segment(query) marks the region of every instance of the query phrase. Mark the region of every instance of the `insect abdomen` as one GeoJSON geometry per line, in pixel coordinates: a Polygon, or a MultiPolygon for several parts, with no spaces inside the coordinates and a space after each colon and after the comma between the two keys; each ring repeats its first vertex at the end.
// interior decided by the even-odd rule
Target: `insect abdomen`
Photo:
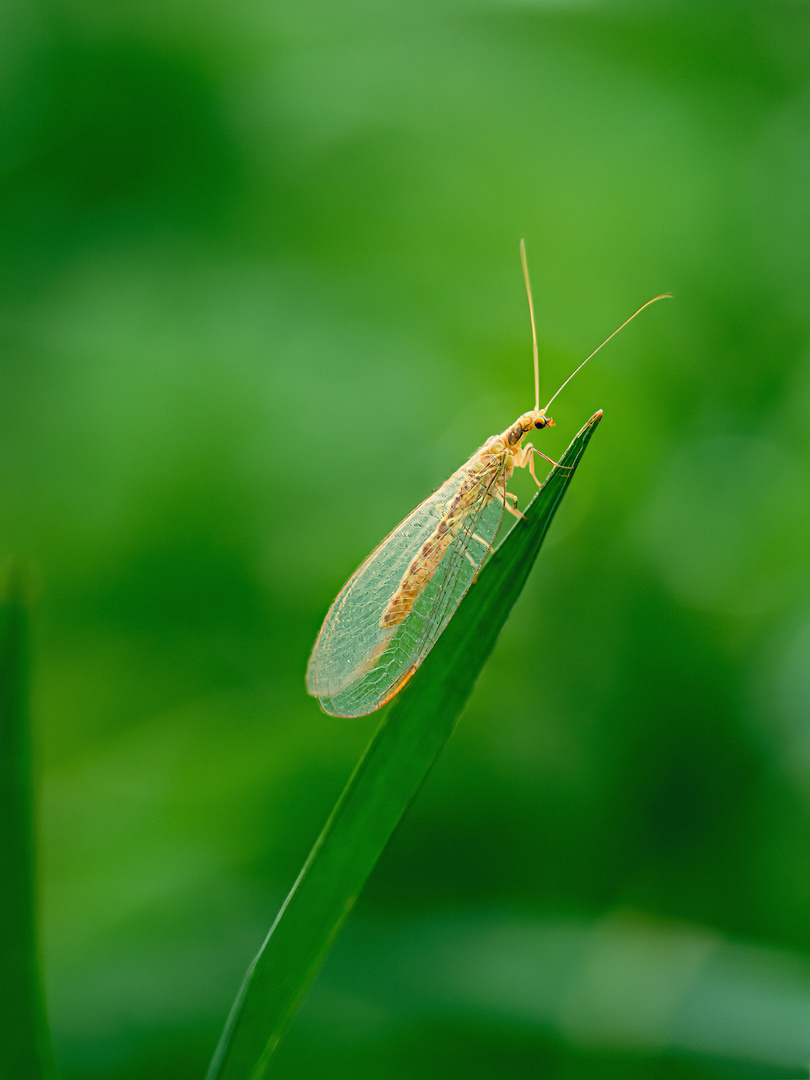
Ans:
{"type": "Polygon", "coordinates": [[[409,615],[417,599],[437,570],[448,548],[455,539],[470,510],[480,496],[482,484],[490,491],[485,497],[485,505],[492,499],[495,488],[491,486],[493,474],[501,471],[502,459],[478,453],[467,466],[467,475],[449,505],[446,512],[405,571],[397,589],[382,612],[379,625],[383,628],[397,626],[409,615]]]}
{"type": "Polygon", "coordinates": [[[439,524],[438,528],[423,545],[406,570],[396,591],[381,615],[380,627],[393,627],[400,623],[410,612],[417,597],[435,573],[448,546],[455,537],[446,517],[439,524]]]}

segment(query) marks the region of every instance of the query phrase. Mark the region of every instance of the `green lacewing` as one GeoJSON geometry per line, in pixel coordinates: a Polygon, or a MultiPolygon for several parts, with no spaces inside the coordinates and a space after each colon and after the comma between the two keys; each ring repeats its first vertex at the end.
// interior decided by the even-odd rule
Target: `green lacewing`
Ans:
{"type": "Polygon", "coordinates": [[[507,484],[515,468],[528,468],[539,488],[534,468],[535,455],[550,459],[523,438],[531,432],[555,425],[547,410],[565,386],[598,351],[645,308],[671,294],[663,294],[646,302],[578,365],[543,408],[539,408],[539,370],[536,328],[524,242],[519,246],[532,326],[536,405],[499,434],[490,437],[448,480],[405,518],[355,571],[330,607],[312,651],[307,669],[307,688],[328,714],[349,717],[364,715],[382,707],[404,687],[439,638],[477,574],[496,537],[504,511],[521,518],[507,484]]]}

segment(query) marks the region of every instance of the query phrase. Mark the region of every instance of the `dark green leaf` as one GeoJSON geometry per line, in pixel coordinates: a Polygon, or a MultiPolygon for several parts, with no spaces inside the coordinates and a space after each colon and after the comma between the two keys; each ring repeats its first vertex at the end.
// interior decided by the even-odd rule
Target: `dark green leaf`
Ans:
{"type": "Polygon", "coordinates": [[[2,845],[2,887],[0,891],[0,938],[2,945],[0,988],[0,1076],[37,1080],[54,1075],[39,972],[36,932],[36,902],[34,872],[33,813],[34,801],[28,707],[26,614],[19,575],[12,571],[0,607],[0,841],[2,845]]]}

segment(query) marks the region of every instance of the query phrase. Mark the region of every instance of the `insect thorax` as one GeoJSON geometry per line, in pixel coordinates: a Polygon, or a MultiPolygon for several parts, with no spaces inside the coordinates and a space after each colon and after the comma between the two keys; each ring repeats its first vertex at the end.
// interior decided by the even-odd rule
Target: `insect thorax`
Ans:
{"type": "Polygon", "coordinates": [[[538,430],[547,427],[555,426],[553,419],[545,415],[545,410],[533,410],[518,418],[513,425],[503,433],[503,437],[509,449],[517,447],[525,434],[534,429],[538,430]]]}

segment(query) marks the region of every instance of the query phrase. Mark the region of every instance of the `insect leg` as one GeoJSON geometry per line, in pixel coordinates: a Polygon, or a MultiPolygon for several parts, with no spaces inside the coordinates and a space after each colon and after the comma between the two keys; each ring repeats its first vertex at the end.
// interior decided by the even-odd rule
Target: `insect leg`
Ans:
{"type": "MultiPolygon", "coordinates": [[[[528,465],[530,473],[538,488],[542,488],[542,483],[537,477],[535,472],[534,461],[534,456],[532,452],[529,458],[528,465]]],[[[534,447],[529,445],[528,449],[529,448],[533,451],[534,447]]]]}
{"type": "MultiPolygon", "coordinates": [[[[543,458],[555,467],[569,469],[572,468],[563,466],[558,462],[548,456],[530,444],[526,447],[532,450],[534,454],[537,454],[543,458]]],[[[530,471],[534,477],[533,462],[533,458],[531,460],[530,471]]]]}
{"type": "Polygon", "coordinates": [[[513,493],[508,492],[504,489],[499,493],[505,509],[514,516],[519,519],[523,520],[526,516],[515,508],[517,507],[512,505],[506,500],[513,499],[517,504],[517,496],[513,493]]]}

